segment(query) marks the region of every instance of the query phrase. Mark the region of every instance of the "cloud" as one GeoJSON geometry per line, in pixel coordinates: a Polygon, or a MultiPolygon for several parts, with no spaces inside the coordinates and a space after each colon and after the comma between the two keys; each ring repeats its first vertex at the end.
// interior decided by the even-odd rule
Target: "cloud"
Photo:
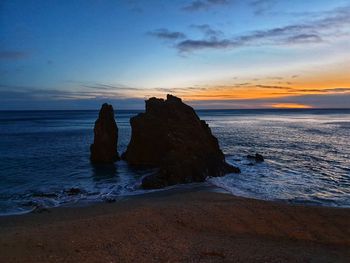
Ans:
{"type": "Polygon", "coordinates": [[[183,52],[187,52],[193,50],[207,48],[219,48],[232,47],[233,43],[228,39],[222,39],[218,40],[219,36],[223,35],[222,31],[213,29],[210,25],[206,24],[200,25],[191,25],[190,27],[201,31],[206,39],[200,40],[196,40],[186,39],[187,37],[185,33],[177,31],[171,31],[167,29],[163,28],[148,32],[148,34],[155,37],[160,39],[174,41],[182,39],[185,39],[177,44],[176,46],[179,50],[183,52]]]}
{"type": "Polygon", "coordinates": [[[182,32],[170,31],[167,29],[161,28],[163,29],[158,29],[147,33],[150,35],[156,37],[160,39],[169,40],[177,40],[181,39],[186,38],[186,35],[183,33],[182,32]]]}
{"type": "Polygon", "coordinates": [[[112,104],[117,111],[126,109],[131,110],[138,110],[144,108],[144,98],[106,98],[108,97],[103,98],[99,97],[78,99],[73,98],[69,99],[64,99],[57,97],[52,98],[48,99],[43,97],[42,98],[36,97],[34,99],[30,93],[25,93],[10,91],[5,92],[0,90],[0,110],[70,110],[82,110],[80,109],[88,110],[92,109],[96,110],[100,108],[103,103],[107,103],[112,104]]]}
{"type": "Polygon", "coordinates": [[[261,99],[279,99],[293,96],[316,95],[331,95],[342,94],[346,96],[350,95],[350,87],[344,86],[346,87],[312,88],[305,89],[298,87],[279,85],[267,85],[263,83],[253,83],[248,82],[244,83],[238,83],[219,85],[220,84],[215,85],[195,86],[190,90],[184,90],[176,88],[165,92],[170,92],[181,97],[185,100],[238,100],[261,99]]]}
{"type": "Polygon", "coordinates": [[[187,101],[189,104],[198,109],[248,109],[271,108],[277,104],[283,104],[306,105],[313,108],[343,108],[341,109],[349,108],[350,93],[345,94],[322,94],[312,95],[290,96],[285,97],[281,98],[253,99],[237,99],[218,100],[214,99],[204,100],[195,100],[197,101],[189,100],[187,101]]]}
{"type": "Polygon", "coordinates": [[[196,1],[192,1],[187,5],[181,8],[183,11],[194,12],[203,10],[207,10],[213,7],[221,5],[227,5],[231,2],[228,0],[194,0],[196,1]]]}
{"type": "Polygon", "coordinates": [[[255,85],[255,87],[259,88],[268,89],[272,89],[287,90],[293,90],[293,88],[289,87],[282,86],[278,86],[262,85],[255,85]]]}
{"type": "Polygon", "coordinates": [[[227,39],[223,39],[211,38],[213,39],[205,40],[194,40],[188,39],[181,42],[176,45],[177,49],[181,52],[189,52],[202,49],[226,49],[240,46],[240,43],[227,39]]]}
{"type": "Polygon", "coordinates": [[[21,51],[5,50],[7,51],[0,51],[0,60],[16,60],[25,58],[29,56],[29,53],[21,51]]]}
{"type": "Polygon", "coordinates": [[[115,90],[107,85],[106,86],[106,90],[99,90],[97,87],[103,88],[103,84],[88,88],[86,87],[76,88],[76,90],[65,90],[51,89],[29,86],[18,86],[14,85],[0,84],[0,110],[21,110],[54,109],[98,109],[102,103],[107,102],[114,104],[117,109],[142,109],[144,106],[144,98],[133,96],[132,92],[130,93],[125,90],[115,90]]]}
{"type": "MultiPolygon", "coordinates": [[[[83,82],[71,82],[76,84],[74,88],[66,89],[53,89],[40,87],[28,86],[9,85],[5,84],[0,84],[0,91],[3,94],[16,94],[15,98],[24,96],[31,100],[44,99],[50,100],[53,99],[82,99],[105,98],[128,98],[133,97],[133,92],[142,90],[143,89],[130,87],[119,85],[121,86],[98,83],[92,84],[87,84],[83,82]]],[[[10,95],[2,97],[7,99],[12,98],[10,95]]]]}
{"type": "Polygon", "coordinates": [[[137,13],[143,13],[144,9],[142,8],[140,4],[142,3],[142,1],[132,0],[126,0],[125,3],[129,6],[129,10],[132,12],[137,13]]]}
{"type": "Polygon", "coordinates": [[[349,108],[350,92],[350,88],[307,89],[303,90],[294,90],[291,88],[283,86],[272,86],[260,84],[256,85],[248,83],[239,83],[234,86],[203,87],[197,86],[193,86],[181,88],[166,88],[140,89],[136,98],[132,88],[121,86],[98,83],[89,85],[78,85],[82,89],[69,90],[47,89],[29,86],[24,86],[0,85],[0,110],[23,109],[98,109],[102,103],[107,102],[114,104],[117,109],[142,109],[144,106],[144,98],[154,96],[162,97],[167,93],[172,93],[180,96],[186,101],[197,108],[270,108],[277,104],[298,104],[309,105],[315,108],[349,108]],[[245,98],[241,96],[237,96],[241,92],[245,92],[246,88],[251,88],[272,89],[271,95],[275,94],[279,96],[260,98],[245,98]],[[311,94],[298,94],[298,92],[306,92],[311,94]]]}
{"type": "Polygon", "coordinates": [[[201,1],[194,1],[188,5],[184,6],[182,9],[182,10],[187,11],[197,11],[203,9],[204,9],[208,6],[207,5],[205,2],[201,1]]]}
{"type": "MultiPolygon", "coordinates": [[[[231,49],[245,46],[260,45],[285,45],[319,43],[324,41],[324,39],[329,39],[336,38],[339,33],[349,34],[348,29],[350,25],[350,6],[342,9],[336,9],[332,12],[328,12],[326,17],[310,21],[305,21],[297,24],[293,24],[281,27],[272,28],[264,30],[257,30],[249,33],[228,38],[219,37],[218,35],[210,36],[206,35],[203,39],[194,39],[188,38],[179,42],[174,46],[182,53],[191,52],[203,49],[231,49]]],[[[202,29],[212,29],[209,27],[203,27],[202,29]]]]}
{"type": "Polygon", "coordinates": [[[198,30],[202,32],[205,36],[210,38],[214,37],[218,37],[223,35],[223,33],[222,31],[213,29],[210,25],[206,24],[201,24],[203,25],[191,25],[191,28],[193,28],[198,30]]]}
{"type": "Polygon", "coordinates": [[[91,84],[81,83],[81,87],[82,87],[95,90],[113,90],[132,91],[137,91],[142,90],[141,88],[137,88],[131,87],[124,85],[121,84],[115,85],[108,84],[98,83],[91,84]]]}
{"type": "Polygon", "coordinates": [[[319,35],[315,34],[298,34],[300,35],[295,35],[288,38],[287,39],[287,43],[318,43],[323,42],[323,40],[319,35]]]}
{"type": "Polygon", "coordinates": [[[346,93],[350,92],[350,88],[327,88],[325,89],[300,89],[297,91],[301,92],[305,92],[320,93],[324,94],[329,93],[335,94],[336,93],[346,93]]]}
{"type": "Polygon", "coordinates": [[[254,10],[254,14],[256,15],[260,15],[265,13],[265,12],[269,10],[275,5],[277,1],[275,0],[255,0],[250,3],[254,10]]]}

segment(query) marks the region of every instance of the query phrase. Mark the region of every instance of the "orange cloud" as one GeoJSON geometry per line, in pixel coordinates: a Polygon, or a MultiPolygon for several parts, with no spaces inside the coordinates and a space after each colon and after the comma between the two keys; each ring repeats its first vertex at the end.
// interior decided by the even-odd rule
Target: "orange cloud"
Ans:
{"type": "Polygon", "coordinates": [[[225,85],[205,85],[202,87],[186,89],[174,89],[174,93],[188,101],[207,100],[239,100],[262,99],[271,99],[288,97],[292,96],[315,95],[346,94],[350,94],[350,75],[347,71],[347,67],[340,68],[339,66],[332,69],[306,73],[303,75],[296,77],[292,74],[288,74],[288,76],[283,76],[274,77],[268,76],[261,78],[246,80],[240,82],[236,81],[229,83],[226,82],[225,85]]]}
{"type": "MultiPolygon", "coordinates": [[[[120,98],[120,93],[126,97],[140,98],[140,99],[152,97],[164,97],[165,94],[170,93],[180,97],[185,101],[190,102],[226,101],[231,100],[240,101],[273,99],[278,102],[278,99],[301,96],[316,95],[350,95],[350,76],[348,69],[350,66],[350,61],[338,64],[310,70],[296,70],[282,74],[277,74],[261,76],[262,75],[243,77],[237,77],[224,80],[218,80],[214,82],[193,83],[193,86],[186,86],[171,88],[167,87],[157,88],[130,88],[124,87],[105,90],[104,86],[98,90],[102,95],[106,93],[114,95],[113,91],[116,92],[115,96],[120,98]]],[[[293,108],[306,108],[309,106],[296,104],[290,105],[276,104],[278,105],[266,105],[270,107],[293,108]]]]}

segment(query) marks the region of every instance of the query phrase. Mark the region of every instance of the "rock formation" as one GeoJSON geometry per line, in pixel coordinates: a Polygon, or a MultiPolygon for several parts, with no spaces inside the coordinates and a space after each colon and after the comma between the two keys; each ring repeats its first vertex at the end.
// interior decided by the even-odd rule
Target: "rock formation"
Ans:
{"type": "Polygon", "coordinates": [[[253,160],[258,163],[263,162],[264,162],[264,158],[261,154],[257,153],[254,155],[247,155],[247,159],[249,159],[253,160]]]}
{"type": "Polygon", "coordinates": [[[146,111],[130,119],[132,131],[131,140],[123,157],[130,165],[160,168],[155,174],[145,177],[142,182],[143,188],[159,188],[180,183],[199,182],[204,181],[207,176],[223,176],[224,174],[232,172],[239,173],[239,169],[226,163],[223,152],[220,150],[217,138],[213,136],[209,127],[205,121],[200,120],[193,109],[189,106],[183,103],[180,98],[171,95],[167,95],[167,100],[152,98],[146,101],[146,111]]]}
{"type": "Polygon", "coordinates": [[[114,111],[112,106],[107,103],[103,104],[99,113],[99,116],[95,123],[94,132],[94,143],[90,146],[91,156],[90,155],[91,162],[98,164],[104,164],[113,163],[120,158],[119,157],[117,151],[118,129],[114,117],[114,111]]]}

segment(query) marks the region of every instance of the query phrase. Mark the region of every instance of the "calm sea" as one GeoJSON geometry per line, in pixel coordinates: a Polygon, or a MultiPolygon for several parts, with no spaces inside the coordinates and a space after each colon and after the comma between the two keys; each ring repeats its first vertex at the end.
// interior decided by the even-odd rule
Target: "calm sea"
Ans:
{"type": "MultiPolygon", "coordinates": [[[[232,174],[219,178],[209,178],[205,184],[215,185],[235,195],[267,200],[276,200],[297,203],[329,206],[350,207],[350,110],[217,110],[215,111],[198,111],[199,116],[208,122],[213,132],[217,136],[228,161],[241,168],[242,174],[232,174]],[[264,154],[266,162],[254,165],[245,156],[256,152],[264,154]]],[[[89,147],[93,139],[93,127],[98,111],[26,111],[8,112],[2,111],[0,115],[0,215],[30,212],[36,207],[48,207],[86,203],[107,200],[126,195],[145,194],[139,187],[141,178],[152,171],[133,170],[122,160],[113,167],[105,168],[94,168],[89,161],[89,147]],[[74,196],[68,191],[72,188],[78,188],[82,191],[74,196]]],[[[118,149],[120,153],[125,150],[130,138],[129,118],[135,115],[138,111],[117,111],[116,116],[119,129],[119,142],[118,149]]]]}

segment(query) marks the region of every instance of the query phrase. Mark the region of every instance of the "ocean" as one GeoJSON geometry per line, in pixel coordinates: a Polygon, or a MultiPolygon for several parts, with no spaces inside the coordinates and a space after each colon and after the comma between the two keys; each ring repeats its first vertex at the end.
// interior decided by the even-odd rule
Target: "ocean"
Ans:
{"type": "MultiPolygon", "coordinates": [[[[210,185],[238,196],[300,204],[342,207],[350,207],[350,110],[287,109],[289,110],[201,110],[197,111],[200,118],[206,120],[219,142],[228,162],[241,168],[242,174],[231,174],[218,178],[208,178],[204,185],[210,185]],[[265,162],[255,164],[245,157],[256,152],[265,156],[265,162]]],[[[136,170],[128,166],[123,160],[110,167],[94,167],[89,162],[89,147],[93,140],[93,127],[99,111],[0,111],[0,215],[27,213],[37,208],[77,205],[103,201],[111,201],[119,197],[144,194],[150,192],[139,188],[141,179],[153,171],[149,170],[136,170]],[[75,194],[71,193],[72,188],[80,190],[75,194]]],[[[131,133],[129,119],[140,111],[116,111],[116,118],[119,130],[118,152],[122,153],[126,149],[131,133]]],[[[197,187],[201,185],[197,183],[188,185],[178,185],[170,188],[197,187]]]]}

